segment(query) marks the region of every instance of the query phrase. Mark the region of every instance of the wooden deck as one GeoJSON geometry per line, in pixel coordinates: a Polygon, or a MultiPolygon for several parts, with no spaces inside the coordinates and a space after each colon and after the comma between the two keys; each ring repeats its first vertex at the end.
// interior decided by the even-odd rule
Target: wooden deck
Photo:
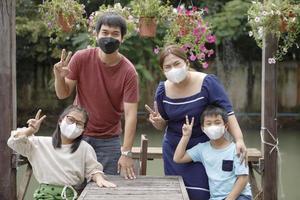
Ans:
{"type": "Polygon", "coordinates": [[[120,176],[108,176],[107,179],[117,184],[117,188],[100,188],[93,182],[89,183],[85,188],[78,199],[79,200],[154,200],[189,200],[188,195],[181,177],[177,176],[154,177],[152,176],[139,176],[134,180],[126,180],[120,176]]]}

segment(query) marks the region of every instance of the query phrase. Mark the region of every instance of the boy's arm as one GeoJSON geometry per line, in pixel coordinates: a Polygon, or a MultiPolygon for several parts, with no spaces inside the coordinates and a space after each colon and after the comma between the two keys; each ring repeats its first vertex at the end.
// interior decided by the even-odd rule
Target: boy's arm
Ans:
{"type": "Polygon", "coordinates": [[[238,198],[236,197],[239,197],[241,193],[244,189],[246,186],[248,182],[248,175],[239,175],[238,174],[237,179],[234,185],[232,190],[229,194],[225,200],[234,200],[238,198]]]}
{"type": "Polygon", "coordinates": [[[190,124],[189,120],[187,115],[186,117],[186,123],[183,125],[182,130],[182,137],[180,141],[177,146],[176,150],[174,154],[173,160],[177,163],[184,163],[191,162],[192,160],[192,159],[186,151],[186,148],[190,138],[192,134],[192,130],[194,122],[194,116],[192,119],[190,124]]]}
{"type": "Polygon", "coordinates": [[[177,146],[176,150],[174,154],[173,160],[177,163],[187,163],[192,161],[192,159],[186,151],[186,149],[188,142],[190,138],[190,135],[188,136],[183,135],[180,141],[177,146]]]}

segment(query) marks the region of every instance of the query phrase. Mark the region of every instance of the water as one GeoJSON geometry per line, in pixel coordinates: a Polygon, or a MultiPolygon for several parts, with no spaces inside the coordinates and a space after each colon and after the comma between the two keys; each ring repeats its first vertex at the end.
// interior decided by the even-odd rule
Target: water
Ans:
{"type": "MultiPolygon", "coordinates": [[[[299,146],[300,136],[299,131],[291,130],[279,129],[278,133],[279,137],[279,145],[282,158],[282,174],[281,176],[285,198],[279,197],[280,200],[296,200],[300,199],[300,193],[298,192],[300,183],[300,174],[297,169],[300,169],[300,150],[299,146]]],[[[140,134],[146,134],[149,142],[149,146],[161,146],[162,133],[155,130],[150,126],[143,125],[138,127],[138,131],[134,146],[140,146],[140,134]]],[[[244,130],[244,136],[247,147],[256,148],[260,149],[261,146],[259,130],[244,130]]],[[[157,159],[152,161],[148,161],[147,171],[147,175],[163,175],[163,165],[161,159],[157,159]]],[[[26,195],[25,200],[30,200],[37,185],[36,179],[32,178],[29,185],[28,191],[26,195]]],[[[23,166],[19,168],[17,175],[17,183],[19,183],[21,177],[24,172],[25,167],[23,166]]]]}

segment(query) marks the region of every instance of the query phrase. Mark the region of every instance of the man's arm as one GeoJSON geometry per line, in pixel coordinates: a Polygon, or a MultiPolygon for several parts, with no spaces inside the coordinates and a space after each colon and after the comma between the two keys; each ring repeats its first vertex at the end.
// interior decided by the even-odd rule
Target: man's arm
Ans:
{"type": "Polygon", "coordinates": [[[237,178],[237,179],[234,185],[232,190],[229,194],[225,200],[234,200],[238,198],[236,197],[239,197],[241,193],[244,189],[246,186],[248,182],[248,175],[239,175],[237,178]]]}
{"type": "Polygon", "coordinates": [[[55,75],[55,88],[56,94],[59,99],[64,99],[70,96],[74,89],[77,83],[77,81],[68,79],[69,78],[63,78],[58,76],[57,78],[55,75]]]}
{"type": "MultiPolygon", "coordinates": [[[[124,106],[125,123],[124,134],[124,140],[123,145],[121,151],[123,152],[127,151],[131,151],[135,137],[137,120],[137,111],[138,103],[126,103],[125,101],[124,106]]],[[[119,160],[118,167],[119,171],[121,170],[127,180],[129,178],[131,179],[135,178],[135,176],[133,168],[134,163],[132,158],[127,156],[122,155],[119,160]]]]}

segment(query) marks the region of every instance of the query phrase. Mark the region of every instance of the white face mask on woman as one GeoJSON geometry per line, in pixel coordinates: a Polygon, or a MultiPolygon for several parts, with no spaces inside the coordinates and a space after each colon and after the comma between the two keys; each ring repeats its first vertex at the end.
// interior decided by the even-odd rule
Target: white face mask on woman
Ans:
{"type": "Polygon", "coordinates": [[[76,124],[77,123],[68,124],[64,118],[60,124],[60,128],[61,134],[65,137],[69,139],[74,139],[78,137],[82,134],[83,130],[83,129],[78,128],[76,124]]]}
{"type": "Polygon", "coordinates": [[[203,132],[212,140],[216,140],[220,138],[224,135],[225,131],[225,126],[223,125],[210,125],[212,126],[204,127],[203,132]]]}
{"type": "Polygon", "coordinates": [[[187,75],[187,68],[185,64],[183,67],[173,68],[169,71],[165,72],[165,75],[168,80],[174,83],[179,83],[185,79],[187,75]]]}

